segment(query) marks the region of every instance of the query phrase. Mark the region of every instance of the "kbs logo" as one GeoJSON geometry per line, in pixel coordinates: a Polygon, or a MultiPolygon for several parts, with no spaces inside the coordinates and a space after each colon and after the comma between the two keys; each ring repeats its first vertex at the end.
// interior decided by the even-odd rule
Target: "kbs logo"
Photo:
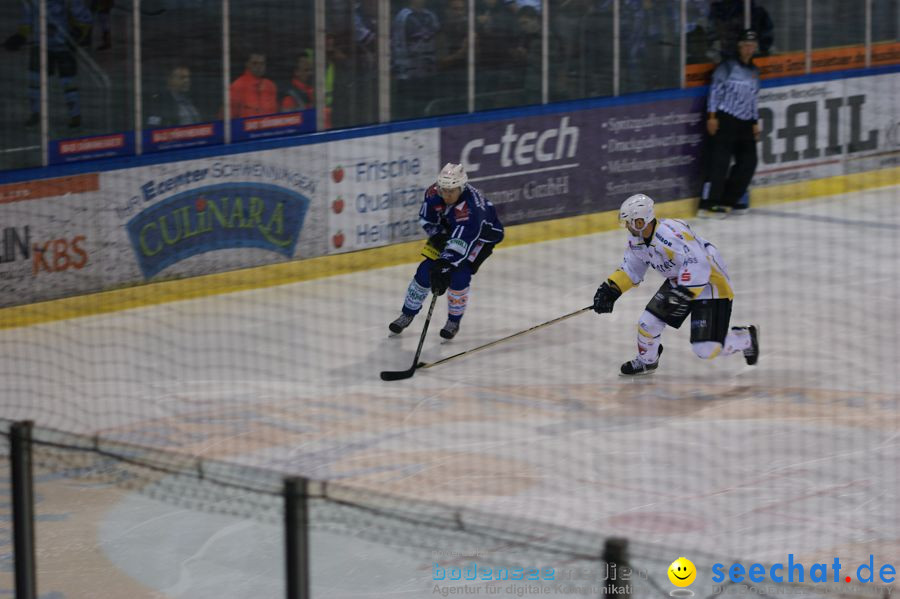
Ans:
{"type": "Polygon", "coordinates": [[[0,235],[0,263],[5,263],[31,260],[32,267],[32,275],[36,276],[42,272],[54,273],[61,272],[71,269],[80,270],[88,263],[88,253],[84,248],[85,236],[79,235],[70,239],[62,238],[55,239],[44,242],[31,242],[30,226],[26,225],[20,229],[9,227],[5,228],[0,235]]]}
{"type": "Polygon", "coordinates": [[[62,238],[49,241],[42,244],[36,242],[32,247],[32,273],[35,277],[42,271],[53,273],[65,271],[71,269],[80,270],[88,263],[88,253],[81,247],[86,238],[81,234],[69,240],[62,238]]]}

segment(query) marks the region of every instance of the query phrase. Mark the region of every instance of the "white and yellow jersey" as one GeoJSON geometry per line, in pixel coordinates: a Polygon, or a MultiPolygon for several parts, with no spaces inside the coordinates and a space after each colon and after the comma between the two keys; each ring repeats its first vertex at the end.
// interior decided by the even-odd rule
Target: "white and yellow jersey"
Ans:
{"type": "Polygon", "coordinates": [[[658,219],[653,235],[649,243],[637,236],[630,236],[621,267],[609,277],[623,293],[643,280],[648,268],[652,267],[672,284],[686,287],[694,293],[695,299],[733,299],[734,295],[724,261],[714,245],[693,233],[689,225],[683,221],[675,219],[658,219]]]}

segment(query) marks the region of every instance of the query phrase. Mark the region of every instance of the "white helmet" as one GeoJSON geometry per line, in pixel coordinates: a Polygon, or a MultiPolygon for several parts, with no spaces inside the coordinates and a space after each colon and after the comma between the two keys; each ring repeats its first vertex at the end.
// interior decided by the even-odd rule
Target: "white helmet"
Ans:
{"type": "Polygon", "coordinates": [[[442,169],[437,179],[437,185],[443,189],[448,189],[463,188],[468,181],[468,177],[462,165],[461,164],[447,163],[442,169]]]}
{"type": "Polygon", "coordinates": [[[633,225],[634,221],[638,219],[643,219],[645,225],[655,219],[653,204],[653,200],[648,196],[644,194],[635,194],[626,199],[621,206],[619,214],[619,221],[624,224],[633,225]]]}

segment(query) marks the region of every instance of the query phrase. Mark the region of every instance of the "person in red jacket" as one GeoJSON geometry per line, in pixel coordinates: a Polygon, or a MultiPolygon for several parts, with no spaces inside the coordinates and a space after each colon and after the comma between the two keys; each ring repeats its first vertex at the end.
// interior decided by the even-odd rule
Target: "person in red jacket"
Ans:
{"type": "Polygon", "coordinates": [[[277,90],[275,84],[264,76],[266,69],[266,56],[262,53],[254,52],[249,55],[244,73],[230,85],[231,118],[241,118],[278,113],[277,90]]]}
{"type": "MultiPolygon", "coordinates": [[[[313,85],[314,69],[313,55],[311,51],[307,51],[297,56],[290,85],[281,100],[280,108],[282,112],[300,111],[315,107],[315,89],[313,85]]],[[[331,107],[325,106],[325,129],[331,129],[331,107]]]]}
{"type": "Polygon", "coordinates": [[[297,56],[293,72],[293,77],[290,86],[282,98],[281,107],[282,112],[302,110],[314,107],[315,101],[315,91],[313,85],[313,63],[312,58],[309,54],[303,53],[297,56]]]}

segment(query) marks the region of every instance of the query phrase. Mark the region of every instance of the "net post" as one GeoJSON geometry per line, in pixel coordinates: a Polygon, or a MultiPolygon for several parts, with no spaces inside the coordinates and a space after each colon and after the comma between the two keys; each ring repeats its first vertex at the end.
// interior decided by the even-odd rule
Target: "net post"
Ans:
{"type": "Polygon", "coordinates": [[[284,504],[286,587],[286,599],[310,599],[309,555],[308,538],[308,480],[298,477],[285,478],[283,492],[284,504]]]}
{"type": "Polygon", "coordinates": [[[12,489],[15,580],[15,599],[35,599],[37,595],[35,550],[34,507],[32,438],[33,421],[22,421],[11,424],[9,433],[12,489]]]}
{"type": "Polygon", "coordinates": [[[629,567],[627,551],[628,545],[628,540],[624,538],[610,537],[605,542],[601,559],[607,563],[607,579],[604,583],[604,598],[609,599],[630,599],[630,592],[631,576],[624,576],[624,569],[629,567]]]}

